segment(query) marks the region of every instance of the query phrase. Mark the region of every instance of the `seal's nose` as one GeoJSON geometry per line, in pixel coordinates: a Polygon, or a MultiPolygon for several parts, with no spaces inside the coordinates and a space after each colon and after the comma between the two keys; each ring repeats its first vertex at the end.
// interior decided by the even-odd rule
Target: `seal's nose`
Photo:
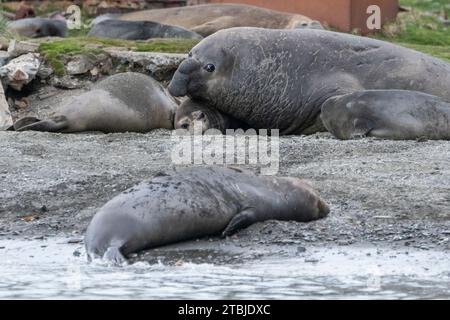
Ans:
{"type": "Polygon", "coordinates": [[[194,71],[199,69],[200,63],[193,58],[189,58],[182,62],[175,73],[173,78],[169,85],[168,90],[171,95],[177,97],[183,96],[187,95],[189,80],[190,82],[190,74],[194,71]]]}

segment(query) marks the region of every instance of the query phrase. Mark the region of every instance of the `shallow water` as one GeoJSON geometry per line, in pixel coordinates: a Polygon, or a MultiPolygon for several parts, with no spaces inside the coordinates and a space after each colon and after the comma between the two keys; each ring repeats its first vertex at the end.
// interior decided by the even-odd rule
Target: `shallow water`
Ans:
{"type": "MultiPolygon", "coordinates": [[[[68,244],[66,239],[53,238],[45,240],[14,240],[0,241],[0,298],[17,299],[29,298],[68,299],[122,298],[139,299],[242,299],[265,299],[269,298],[286,299],[308,298],[359,299],[379,298],[383,299],[450,298],[450,252],[428,251],[413,249],[395,249],[368,247],[353,247],[309,248],[304,252],[289,249],[278,251],[271,248],[260,252],[257,258],[240,258],[234,254],[234,259],[215,263],[214,255],[203,258],[204,251],[199,248],[197,257],[191,257],[193,262],[178,260],[155,263],[140,262],[122,267],[112,267],[99,262],[87,264],[82,244],[68,244]]],[[[193,250],[187,255],[195,256],[197,251],[193,250]]],[[[164,250],[157,255],[164,256],[164,250]]]]}

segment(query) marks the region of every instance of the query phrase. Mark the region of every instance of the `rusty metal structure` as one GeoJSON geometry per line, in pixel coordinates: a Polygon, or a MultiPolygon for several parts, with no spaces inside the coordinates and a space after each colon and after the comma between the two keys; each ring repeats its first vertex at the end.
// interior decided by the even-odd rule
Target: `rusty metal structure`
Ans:
{"type": "Polygon", "coordinates": [[[367,12],[367,8],[372,5],[376,5],[380,7],[381,11],[381,20],[382,24],[394,20],[399,12],[399,4],[398,0],[188,0],[187,5],[194,5],[212,3],[232,3],[245,4],[263,7],[274,10],[302,14],[328,25],[341,31],[348,32],[358,30],[364,34],[370,32],[367,26],[367,20],[370,16],[367,12]]]}

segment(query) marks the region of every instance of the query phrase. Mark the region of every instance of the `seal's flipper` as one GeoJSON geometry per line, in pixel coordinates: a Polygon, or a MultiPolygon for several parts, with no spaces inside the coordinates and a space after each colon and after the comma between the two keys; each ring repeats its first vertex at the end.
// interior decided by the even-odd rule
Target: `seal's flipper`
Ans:
{"type": "Polygon", "coordinates": [[[24,117],[15,122],[12,130],[17,130],[28,125],[36,123],[40,121],[42,121],[41,120],[35,117],[24,117]]]}
{"type": "MultiPolygon", "coordinates": [[[[68,119],[64,116],[58,116],[52,118],[48,120],[39,120],[35,118],[37,121],[32,122],[32,119],[26,120],[30,123],[19,127],[15,125],[15,131],[26,131],[30,130],[35,131],[58,132],[60,132],[68,127],[68,119]]],[[[23,121],[25,122],[26,117],[23,121]]]]}
{"type": "Polygon", "coordinates": [[[367,137],[374,128],[374,124],[372,120],[362,118],[358,118],[353,121],[354,126],[354,130],[352,134],[351,133],[351,138],[360,138],[367,137]]]}
{"type": "Polygon", "coordinates": [[[103,256],[103,259],[115,265],[122,265],[127,263],[128,261],[120,251],[121,250],[117,247],[109,247],[105,252],[103,256]]]}
{"type": "Polygon", "coordinates": [[[222,237],[230,236],[239,230],[247,227],[256,222],[254,211],[254,210],[250,208],[251,209],[246,209],[242,211],[232,218],[231,220],[225,229],[222,233],[222,237]]]}

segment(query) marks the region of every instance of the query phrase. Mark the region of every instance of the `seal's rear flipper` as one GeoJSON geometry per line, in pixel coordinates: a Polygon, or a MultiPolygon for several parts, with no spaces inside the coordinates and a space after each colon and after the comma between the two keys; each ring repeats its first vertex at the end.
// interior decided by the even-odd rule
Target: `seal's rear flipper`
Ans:
{"type": "Polygon", "coordinates": [[[30,130],[35,131],[58,132],[62,131],[68,127],[68,119],[64,116],[58,116],[52,118],[48,120],[40,120],[36,118],[30,117],[24,118],[18,121],[14,126],[16,131],[26,131],[30,130]]]}
{"type": "Polygon", "coordinates": [[[254,210],[250,208],[242,211],[232,218],[228,225],[222,233],[222,237],[230,236],[231,235],[235,233],[240,229],[245,228],[256,222],[254,210]]]}
{"type": "Polygon", "coordinates": [[[126,264],[129,262],[127,260],[122,253],[121,253],[119,248],[117,247],[109,247],[106,251],[103,256],[103,259],[107,261],[112,263],[112,264],[120,266],[121,265],[126,264]]]}

